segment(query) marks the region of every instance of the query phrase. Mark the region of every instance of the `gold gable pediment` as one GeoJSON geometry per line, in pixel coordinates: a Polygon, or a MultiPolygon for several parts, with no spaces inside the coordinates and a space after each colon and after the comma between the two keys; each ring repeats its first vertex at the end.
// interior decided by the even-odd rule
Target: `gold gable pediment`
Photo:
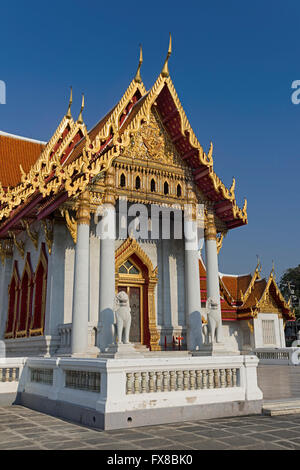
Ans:
{"type": "Polygon", "coordinates": [[[152,162],[172,165],[182,168],[188,168],[180,156],[169,135],[165,129],[158,113],[154,108],[152,108],[149,121],[143,123],[138,131],[131,137],[130,142],[123,154],[123,156],[139,160],[154,161],[152,162]]]}
{"type": "Polygon", "coordinates": [[[273,296],[268,292],[267,292],[264,299],[261,301],[260,306],[260,312],[265,313],[275,313],[282,314],[282,310],[279,308],[277,303],[273,296]]]}

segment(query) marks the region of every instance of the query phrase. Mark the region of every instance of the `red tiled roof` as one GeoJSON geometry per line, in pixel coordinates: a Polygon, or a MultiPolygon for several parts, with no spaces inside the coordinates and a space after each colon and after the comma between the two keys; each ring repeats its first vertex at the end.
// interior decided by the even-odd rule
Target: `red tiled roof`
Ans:
{"type": "MultiPolygon", "coordinates": [[[[243,275],[229,275],[219,274],[221,311],[223,320],[230,319],[239,318],[239,314],[251,313],[251,309],[255,308],[257,303],[261,300],[267,286],[267,282],[266,279],[256,279],[249,295],[243,304],[240,293],[245,294],[249,286],[252,279],[251,274],[243,275]]],[[[200,259],[199,262],[200,282],[201,296],[202,302],[206,302],[207,298],[206,268],[202,259],[200,259]]],[[[276,292],[276,285],[274,279],[269,288],[272,292],[272,295],[279,308],[285,316],[290,317],[292,316],[292,312],[286,308],[276,292]]]]}
{"type": "Polygon", "coordinates": [[[3,187],[16,186],[21,180],[20,163],[25,172],[28,172],[30,168],[37,160],[45,146],[45,144],[41,142],[36,142],[22,138],[22,137],[6,135],[0,134],[0,181],[3,187]]]}

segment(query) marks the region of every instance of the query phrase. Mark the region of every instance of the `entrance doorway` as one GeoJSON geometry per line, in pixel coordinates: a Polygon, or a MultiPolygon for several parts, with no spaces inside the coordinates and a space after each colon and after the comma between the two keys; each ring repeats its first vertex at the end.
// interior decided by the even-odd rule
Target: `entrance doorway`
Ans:
{"type": "Polygon", "coordinates": [[[118,279],[117,292],[124,291],[128,294],[131,311],[131,324],[129,340],[133,343],[139,343],[143,344],[145,336],[144,333],[144,308],[143,310],[144,302],[144,289],[145,281],[142,270],[139,266],[138,263],[129,258],[118,268],[118,279]]]}
{"type": "Polygon", "coordinates": [[[122,286],[119,285],[117,292],[124,291],[128,294],[131,311],[131,326],[129,340],[133,343],[143,343],[143,321],[142,308],[143,300],[142,302],[143,296],[143,286],[136,286],[132,285],[122,286]]]}
{"type": "Polygon", "coordinates": [[[155,288],[158,281],[157,268],[154,269],[150,259],[135,239],[130,237],[122,243],[116,251],[115,265],[116,271],[116,293],[122,291],[126,291],[128,295],[131,309],[131,317],[130,342],[135,343],[139,343],[148,347],[152,350],[156,351],[160,350],[159,340],[160,336],[157,330],[155,307],[155,288]]]}

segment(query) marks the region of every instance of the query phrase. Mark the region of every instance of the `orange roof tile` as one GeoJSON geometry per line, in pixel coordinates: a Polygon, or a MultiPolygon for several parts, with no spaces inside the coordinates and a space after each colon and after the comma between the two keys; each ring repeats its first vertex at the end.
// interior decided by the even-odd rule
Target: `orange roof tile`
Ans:
{"type": "Polygon", "coordinates": [[[240,292],[245,293],[250,283],[252,278],[251,274],[247,274],[247,275],[236,276],[226,275],[222,275],[221,278],[226,288],[232,297],[236,300],[240,300],[240,292]]]}
{"type": "Polygon", "coordinates": [[[25,172],[28,172],[30,168],[37,160],[45,146],[45,143],[31,140],[9,134],[0,133],[0,181],[3,187],[16,186],[21,180],[20,163],[25,172]]]}
{"type": "MultiPolygon", "coordinates": [[[[255,308],[257,303],[261,300],[267,286],[267,282],[266,279],[256,279],[249,295],[246,300],[242,304],[240,293],[245,294],[253,277],[251,274],[243,275],[227,275],[219,273],[220,293],[221,310],[223,320],[227,319],[239,318],[239,314],[251,313],[251,309],[255,308]]],[[[201,257],[199,260],[200,284],[202,302],[205,302],[207,298],[206,271],[206,267],[201,257]]],[[[275,280],[274,279],[269,288],[276,302],[284,315],[288,317],[292,317],[292,312],[283,304],[282,299],[279,298],[277,293],[275,280]]]]}

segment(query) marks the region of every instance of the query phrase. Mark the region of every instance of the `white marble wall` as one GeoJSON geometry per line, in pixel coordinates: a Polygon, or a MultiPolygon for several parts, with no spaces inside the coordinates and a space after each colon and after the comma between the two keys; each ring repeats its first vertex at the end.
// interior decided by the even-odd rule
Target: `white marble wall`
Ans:
{"type": "Polygon", "coordinates": [[[278,318],[278,315],[270,312],[271,313],[259,313],[254,321],[253,320],[254,326],[254,348],[271,347],[285,347],[285,340],[284,335],[283,324],[282,320],[278,318]],[[275,338],[274,344],[265,344],[263,338],[263,330],[262,321],[265,320],[274,320],[275,338]]]}

